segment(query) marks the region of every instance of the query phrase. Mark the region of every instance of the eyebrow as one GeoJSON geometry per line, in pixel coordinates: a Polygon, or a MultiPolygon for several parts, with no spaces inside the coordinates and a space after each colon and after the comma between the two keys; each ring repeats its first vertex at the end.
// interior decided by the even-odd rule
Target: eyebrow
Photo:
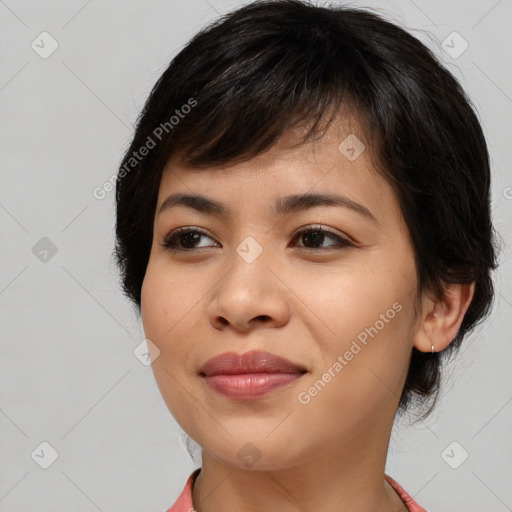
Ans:
{"type": "MultiPolygon", "coordinates": [[[[276,199],[272,211],[276,215],[285,215],[294,212],[306,210],[318,206],[338,206],[348,208],[369,219],[378,224],[377,219],[368,208],[345,196],[328,193],[305,193],[303,194],[291,195],[276,199]]],[[[221,203],[201,195],[195,195],[180,193],[176,193],[168,196],[163,202],[158,210],[158,214],[177,206],[187,207],[203,213],[219,215],[225,217],[229,217],[231,213],[229,209],[221,203]]]]}

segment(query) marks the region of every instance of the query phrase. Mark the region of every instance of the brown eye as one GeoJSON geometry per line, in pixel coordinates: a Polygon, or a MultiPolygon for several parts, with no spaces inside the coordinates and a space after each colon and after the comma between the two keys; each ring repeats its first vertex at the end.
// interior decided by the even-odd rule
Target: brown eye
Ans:
{"type": "MultiPolygon", "coordinates": [[[[304,245],[297,245],[307,250],[321,252],[327,252],[332,250],[336,250],[355,245],[348,240],[320,227],[313,227],[309,226],[298,231],[295,236],[294,240],[303,240],[304,245]],[[334,240],[335,243],[322,248],[322,245],[329,239],[334,240]]],[[[176,230],[171,233],[166,237],[161,245],[170,251],[193,252],[200,250],[202,248],[211,248],[211,245],[196,246],[203,237],[212,239],[205,232],[196,228],[184,227],[176,230]]]]}
{"type": "Polygon", "coordinates": [[[186,228],[179,228],[167,236],[161,245],[166,248],[173,251],[194,251],[200,248],[194,246],[204,237],[210,238],[206,233],[198,229],[186,228]]]}
{"type": "Polygon", "coordinates": [[[313,250],[318,249],[318,246],[324,243],[326,238],[331,238],[337,242],[323,249],[320,246],[320,251],[323,250],[328,251],[334,249],[338,249],[349,246],[353,246],[353,244],[347,240],[329,231],[325,230],[320,227],[317,228],[313,227],[307,227],[297,232],[295,239],[304,239],[304,246],[298,246],[313,250]]]}

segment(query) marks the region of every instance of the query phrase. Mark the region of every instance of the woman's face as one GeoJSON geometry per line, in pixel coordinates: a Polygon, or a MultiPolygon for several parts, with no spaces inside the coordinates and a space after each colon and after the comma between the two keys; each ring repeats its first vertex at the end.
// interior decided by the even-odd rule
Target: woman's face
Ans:
{"type": "Polygon", "coordinates": [[[322,139],[290,150],[288,145],[296,141],[290,132],[270,151],[249,161],[226,168],[189,170],[170,160],[162,177],[154,222],[154,238],[142,289],[141,312],[145,335],[161,351],[153,363],[154,374],[166,404],[180,426],[211,456],[234,467],[247,468],[249,460],[257,461],[257,469],[285,468],[341,449],[347,459],[380,440],[386,444],[405,379],[417,325],[413,308],[417,283],[413,251],[399,206],[390,185],[370,167],[369,152],[346,138],[350,132],[365,141],[357,127],[351,132],[333,124],[322,139]],[[253,350],[264,351],[285,358],[306,371],[281,380],[286,383],[261,396],[236,394],[246,377],[232,377],[229,397],[214,386],[215,378],[206,379],[199,371],[209,359],[227,352],[242,354],[253,350]],[[228,214],[177,204],[159,211],[170,194],[194,195],[221,204],[228,214]],[[297,201],[285,202],[293,207],[279,213],[273,210],[275,202],[300,194],[336,195],[344,198],[337,206],[297,201]],[[184,226],[202,233],[174,236],[174,252],[162,245],[170,233],[184,226]],[[312,233],[296,235],[303,227],[311,227],[312,233]],[[315,231],[321,223],[324,234],[315,231]]]}

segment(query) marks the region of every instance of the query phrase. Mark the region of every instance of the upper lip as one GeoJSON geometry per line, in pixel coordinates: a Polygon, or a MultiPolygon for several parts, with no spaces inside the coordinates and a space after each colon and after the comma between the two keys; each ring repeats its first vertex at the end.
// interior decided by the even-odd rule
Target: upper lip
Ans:
{"type": "Polygon", "coordinates": [[[297,365],[286,359],[270,353],[261,351],[251,351],[242,354],[231,352],[224,353],[214,357],[207,361],[200,369],[201,374],[207,376],[222,374],[264,373],[304,373],[307,371],[302,367],[297,365]]]}

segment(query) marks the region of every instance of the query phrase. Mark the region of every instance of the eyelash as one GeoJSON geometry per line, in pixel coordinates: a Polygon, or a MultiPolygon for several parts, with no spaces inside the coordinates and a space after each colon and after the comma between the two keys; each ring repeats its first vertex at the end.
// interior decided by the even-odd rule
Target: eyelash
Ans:
{"type": "MultiPolygon", "coordinates": [[[[307,226],[307,227],[299,229],[295,234],[293,241],[305,234],[312,233],[321,233],[337,240],[338,244],[326,248],[320,249],[304,247],[299,247],[308,251],[323,252],[330,252],[340,250],[349,247],[355,247],[355,244],[346,239],[339,236],[330,231],[317,227],[307,226]]],[[[200,248],[190,249],[177,248],[175,241],[180,237],[178,236],[189,233],[198,233],[207,237],[211,238],[207,233],[200,229],[188,227],[182,227],[170,233],[160,245],[173,252],[194,252],[202,249],[200,248]]]]}

